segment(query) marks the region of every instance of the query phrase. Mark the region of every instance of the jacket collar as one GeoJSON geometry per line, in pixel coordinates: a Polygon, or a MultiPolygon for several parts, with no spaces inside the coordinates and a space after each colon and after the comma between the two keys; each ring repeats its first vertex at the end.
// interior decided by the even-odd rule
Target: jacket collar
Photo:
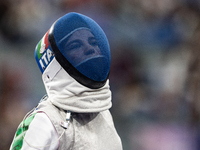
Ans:
{"type": "Polygon", "coordinates": [[[49,97],[49,100],[56,106],[60,108],[65,110],[69,110],[73,112],[85,113],[90,112],[98,112],[106,110],[110,108],[111,108],[112,104],[111,99],[111,93],[109,84],[109,80],[108,79],[106,83],[102,88],[96,89],[91,89],[86,87],[79,83],[68,74],[60,65],[55,58],[54,58],[47,68],[46,69],[42,76],[43,82],[45,86],[45,88],[49,97]]]}

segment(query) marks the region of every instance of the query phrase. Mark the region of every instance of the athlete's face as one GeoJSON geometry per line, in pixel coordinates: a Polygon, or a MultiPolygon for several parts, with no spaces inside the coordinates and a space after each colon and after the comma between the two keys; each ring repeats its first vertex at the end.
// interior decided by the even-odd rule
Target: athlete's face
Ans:
{"type": "Polygon", "coordinates": [[[86,30],[79,30],[75,32],[70,36],[70,37],[65,45],[65,53],[68,57],[69,62],[71,62],[73,66],[76,66],[83,61],[95,56],[101,55],[101,52],[98,46],[98,43],[94,36],[90,31],[86,30]]]}

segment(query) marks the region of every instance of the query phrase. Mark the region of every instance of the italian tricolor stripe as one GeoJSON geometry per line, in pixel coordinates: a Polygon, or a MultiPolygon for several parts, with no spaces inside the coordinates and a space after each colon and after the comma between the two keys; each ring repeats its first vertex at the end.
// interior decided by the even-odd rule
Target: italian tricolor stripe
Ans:
{"type": "Polygon", "coordinates": [[[39,60],[40,58],[45,50],[46,50],[49,45],[48,38],[49,29],[47,32],[43,37],[38,44],[37,49],[37,56],[39,60]]]}

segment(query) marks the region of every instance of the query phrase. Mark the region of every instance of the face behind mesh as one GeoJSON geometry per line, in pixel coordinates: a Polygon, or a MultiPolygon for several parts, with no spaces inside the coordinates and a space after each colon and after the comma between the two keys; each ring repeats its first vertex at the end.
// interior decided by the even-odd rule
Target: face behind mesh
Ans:
{"type": "Polygon", "coordinates": [[[89,18],[83,15],[75,13],[70,13],[57,20],[55,24],[53,25],[52,30],[50,34],[50,44],[52,48],[56,55],[55,56],[56,58],[67,72],[73,77],[77,80],[83,82],[79,80],[85,80],[81,77],[78,77],[76,70],[81,74],[87,78],[92,81],[99,82],[105,82],[108,77],[110,69],[110,64],[111,60],[110,55],[110,50],[109,46],[108,41],[103,31],[96,22],[89,18]],[[76,69],[74,72],[72,68],[76,69]],[[57,55],[58,52],[58,57],[57,55]]]}

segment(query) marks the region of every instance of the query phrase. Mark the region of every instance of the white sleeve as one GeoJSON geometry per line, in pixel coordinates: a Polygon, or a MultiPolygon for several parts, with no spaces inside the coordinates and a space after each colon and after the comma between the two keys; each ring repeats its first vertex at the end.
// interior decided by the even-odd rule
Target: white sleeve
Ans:
{"type": "Polygon", "coordinates": [[[23,142],[22,149],[20,150],[39,150],[37,149],[44,150],[57,150],[59,145],[58,135],[53,125],[48,117],[45,113],[37,113],[34,118],[29,127],[25,135],[23,142]]]}

